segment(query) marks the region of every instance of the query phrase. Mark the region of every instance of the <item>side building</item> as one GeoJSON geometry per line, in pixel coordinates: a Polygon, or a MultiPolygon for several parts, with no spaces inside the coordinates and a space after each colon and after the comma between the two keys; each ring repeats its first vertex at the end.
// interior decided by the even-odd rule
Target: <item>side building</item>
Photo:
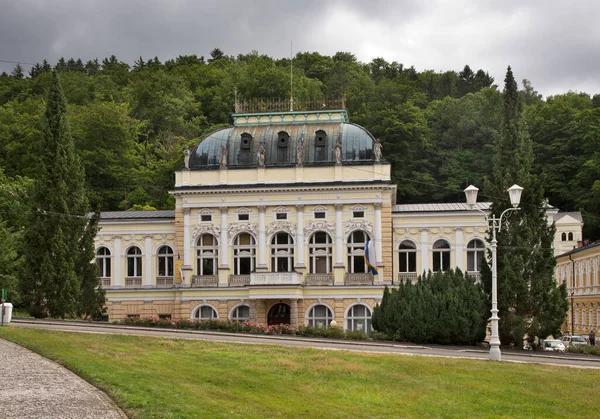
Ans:
{"type": "MultiPolygon", "coordinates": [[[[245,320],[271,324],[277,323],[326,325],[333,319],[346,329],[370,330],[372,309],[380,302],[385,286],[416,279],[419,272],[457,267],[478,278],[487,243],[487,225],[483,216],[464,204],[396,205],[396,187],[391,180],[391,165],[381,158],[381,145],[367,130],[349,122],[346,110],[339,109],[305,112],[235,113],[233,126],[213,132],[204,138],[186,155],[184,167],[176,171],[173,195],[177,203],[174,211],[123,211],[102,213],[96,244],[96,260],[107,296],[107,312],[110,321],[132,316],[150,316],[175,318],[245,320]],[[368,262],[365,257],[366,246],[370,249],[368,262]]],[[[581,236],[581,222],[567,225],[576,238],[581,236]]],[[[561,213],[552,208],[548,210],[549,224],[561,213]]],[[[557,238],[568,231],[562,226],[557,232],[557,238]]],[[[486,211],[490,204],[479,203],[479,209],[486,211]]]]}

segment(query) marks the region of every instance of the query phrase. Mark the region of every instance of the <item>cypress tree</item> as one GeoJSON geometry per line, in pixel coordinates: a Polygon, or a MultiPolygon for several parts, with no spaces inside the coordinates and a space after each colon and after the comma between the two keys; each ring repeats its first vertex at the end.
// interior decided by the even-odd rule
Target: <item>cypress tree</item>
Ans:
{"type": "MultiPolygon", "coordinates": [[[[519,212],[511,214],[504,222],[505,227],[497,234],[498,246],[497,271],[498,275],[498,287],[499,331],[502,344],[513,342],[520,344],[525,333],[532,342],[535,337],[545,338],[548,334],[558,334],[567,310],[566,289],[564,285],[557,287],[554,278],[555,260],[552,247],[555,228],[547,223],[543,186],[537,176],[532,173],[533,148],[522,113],[522,105],[512,70],[508,67],[505,80],[503,125],[496,143],[492,181],[485,183],[492,202],[491,213],[499,217],[503,211],[511,206],[506,191],[513,183],[524,187],[519,212]]],[[[491,270],[483,269],[482,277],[487,294],[491,299],[491,270]]]]}
{"type": "Polygon", "coordinates": [[[95,265],[91,264],[94,254],[94,237],[97,227],[97,217],[88,217],[89,207],[84,188],[84,171],[74,148],[74,143],[69,131],[66,116],[66,105],[58,75],[53,71],[44,118],[44,137],[42,143],[40,163],[32,197],[33,208],[25,233],[25,267],[20,283],[23,297],[31,313],[37,317],[71,317],[80,314],[98,314],[104,302],[95,265]],[[85,294],[87,306],[81,305],[85,294]]]}

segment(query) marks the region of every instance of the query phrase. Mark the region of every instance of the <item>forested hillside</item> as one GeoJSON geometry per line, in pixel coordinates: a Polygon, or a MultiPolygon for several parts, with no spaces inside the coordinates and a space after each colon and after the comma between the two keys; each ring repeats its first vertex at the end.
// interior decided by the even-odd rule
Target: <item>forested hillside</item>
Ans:
{"type": "MultiPolygon", "coordinates": [[[[52,69],[59,72],[68,105],[68,118],[77,151],[83,162],[91,205],[108,211],[147,205],[159,209],[172,208],[173,200],[167,193],[174,185],[173,171],[182,165],[184,146],[193,147],[204,134],[229,123],[236,90],[239,99],[270,98],[287,99],[290,94],[290,59],[274,59],[254,52],[232,58],[215,48],[210,57],[181,56],[163,63],[157,58],[137,60],[132,66],[113,57],[85,62],[78,59],[59,60],[54,66],[44,61],[26,72],[18,65],[12,73],[0,75],[0,179],[4,184],[0,203],[16,198],[27,200],[27,178],[36,176],[36,167],[43,155],[41,118],[52,69]]],[[[421,202],[464,201],[463,188],[472,183],[483,189],[485,177],[491,175],[494,144],[502,122],[502,94],[485,69],[438,72],[422,71],[380,58],[362,64],[351,53],[339,52],[333,56],[299,52],[293,59],[293,92],[295,102],[344,98],[352,122],[362,125],[382,141],[384,157],[393,163],[393,179],[398,183],[398,202],[421,202]]],[[[600,95],[568,92],[543,99],[525,79],[520,87],[529,131],[535,147],[535,171],[541,175],[549,202],[563,210],[581,210],[585,216],[584,238],[600,239],[600,95]]]]}

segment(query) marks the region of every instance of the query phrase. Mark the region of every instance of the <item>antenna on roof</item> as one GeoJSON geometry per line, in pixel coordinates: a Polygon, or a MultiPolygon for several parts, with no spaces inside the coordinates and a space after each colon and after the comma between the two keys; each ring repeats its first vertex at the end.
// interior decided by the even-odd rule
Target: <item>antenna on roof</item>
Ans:
{"type": "Polygon", "coordinates": [[[293,42],[291,39],[290,44],[290,112],[294,111],[293,110],[293,42]]]}

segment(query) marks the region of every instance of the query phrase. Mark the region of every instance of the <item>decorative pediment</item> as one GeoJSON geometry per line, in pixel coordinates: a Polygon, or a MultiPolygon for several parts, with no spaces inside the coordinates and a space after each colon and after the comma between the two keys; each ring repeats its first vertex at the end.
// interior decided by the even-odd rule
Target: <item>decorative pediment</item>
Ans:
{"type": "Polygon", "coordinates": [[[352,211],[366,211],[367,209],[364,205],[360,204],[356,204],[349,209],[352,211]]]}
{"type": "Polygon", "coordinates": [[[230,242],[234,237],[240,233],[246,232],[256,236],[257,232],[257,225],[256,221],[251,223],[234,223],[229,225],[228,232],[228,236],[230,242]]]}
{"type": "Polygon", "coordinates": [[[345,234],[346,236],[353,231],[358,230],[362,230],[366,231],[370,233],[373,233],[373,228],[372,223],[366,220],[348,220],[345,224],[345,234]]]}
{"type": "Polygon", "coordinates": [[[286,207],[282,206],[280,206],[274,209],[275,214],[276,213],[288,213],[289,211],[286,207]]]}
{"type": "Polygon", "coordinates": [[[318,231],[324,231],[330,234],[330,235],[334,235],[335,229],[335,225],[332,223],[327,223],[324,221],[310,221],[304,229],[305,240],[307,244],[308,243],[312,234],[318,231]]]}
{"type": "Polygon", "coordinates": [[[198,212],[201,215],[212,215],[214,212],[214,210],[207,208],[205,208],[198,210],[198,212]]]}
{"type": "Polygon", "coordinates": [[[272,236],[275,232],[286,232],[292,236],[295,240],[296,232],[296,224],[288,221],[280,220],[276,220],[271,222],[267,228],[266,233],[268,237],[272,236]]]}
{"type": "Polygon", "coordinates": [[[326,212],[328,208],[322,205],[318,205],[312,208],[314,209],[311,209],[315,212],[326,212]]]}
{"type": "Polygon", "coordinates": [[[251,210],[245,207],[241,207],[235,211],[237,212],[235,213],[242,214],[247,214],[251,213],[251,210]]]}
{"type": "Polygon", "coordinates": [[[212,224],[199,224],[195,226],[195,227],[192,233],[192,244],[197,242],[196,241],[199,237],[204,234],[212,234],[218,238],[220,233],[220,227],[212,224]]]}

